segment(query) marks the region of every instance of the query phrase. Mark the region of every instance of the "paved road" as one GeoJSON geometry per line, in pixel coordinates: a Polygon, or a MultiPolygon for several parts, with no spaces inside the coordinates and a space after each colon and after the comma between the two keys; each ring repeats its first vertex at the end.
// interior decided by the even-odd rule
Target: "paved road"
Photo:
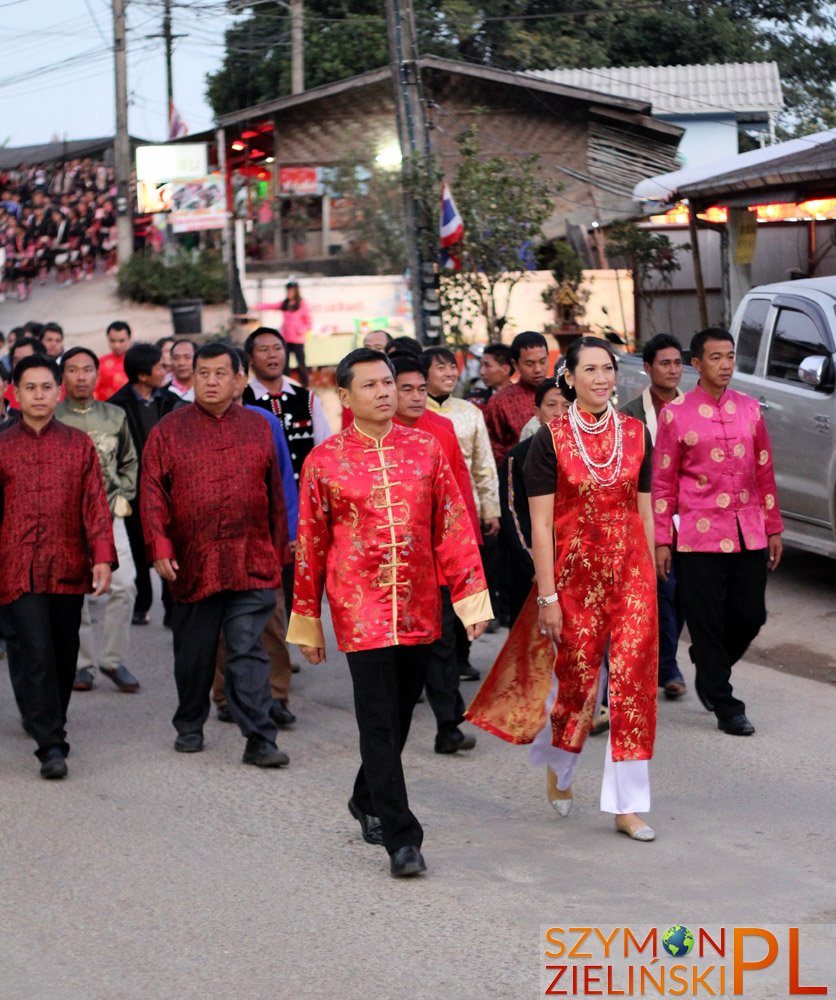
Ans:
{"type": "MultiPolygon", "coordinates": [[[[279,743],[292,755],[289,769],[268,774],[239,764],[243,742],[234,727],[209,721],[205,753],[188,757],[173,753],[170,634],[157,623],[134,631],[141,694],[121,695],[104,679],[92,693],[74,696],[70,712],[70,778],[61,784],[40,781],[30,743],[20,729],[7,680],[0,681],[0,822],[4,848],[0,857],[0,1000],[261,1000],[265,998],[533,998],[539,982],[541,924],[584,923],[834,922],[832,777],[834,692],[832,686],[755,665],[741,665],[736,676],[759,732],[748,741],[720,735],[692,695],[679,704],[662,703],[653,773],[655,844],[643,845],[616,836],[596,805],[605,743],[591,740],[579,771],[576,812],[561,822],[544,801],[542,775],[528,768],[525,751],[480,733],[475,752],[451,758],[434,755],[432,716],[421,704],[405,758],[412,803],[426,827],[427,878],[397,883],[388,876],[385,852],[364,844],[345,806],[358,756],[346,662],[332,649],[327,665],[304,669],[294,680],[293,704],[300,721],[279,743]]],[[[480,641],[474,661],[486,668],[497,650],[502,635],[480,641]]]]}

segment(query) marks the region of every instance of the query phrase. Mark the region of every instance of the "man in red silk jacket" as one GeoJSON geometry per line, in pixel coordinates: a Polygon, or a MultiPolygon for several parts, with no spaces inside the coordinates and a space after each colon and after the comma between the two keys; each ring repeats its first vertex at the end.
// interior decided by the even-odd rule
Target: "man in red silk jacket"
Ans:
{"type": "Polygon", "coordinates": [[[98,456],[89,435],[54,420],[53,414],[60,397],[60,375],[54,361],[36,354],[21,360],[14,370],[14,385],[23,417],[0,437],[0,602],[13,635],[10,650],[10,676],[25,730],[37,742],[42,778],[61,779],[67,775],[66,714],[72,690],[79,647],[79,630],[84,593],[92,592],[96,597],[107,591],[117,558],[112,533],[111,517],[98,456]]]}
{"type": "Polygon", "coordinates": [[[451,591],[452,607],[474,639],[493,615],[478,552],[477,540],[456,482],[437,440],[422,432],[392,423],[398,401],[392,365],[382,353],[363,348],[349,353],[338,365],[337,376],[340,400],[354,412],[354,424],[316,447],[307,458],[302,473],[293,611],[286,641],[298,644],[311,664],[326,658],[320,608],[326,589],[338,645],[346,654],[353,683],[362,762],[348,806],[367,842],[384,845],[390,856],[390,872],[395,877],[413,876],[426,871],[421,851],[423,829],[409,808],[401,758],[415,704],[423,686],[433,642],[440,636],[441,611],[436,563],[440,565],[451,591]]]}
{"type": "Polygon", "coordinates": [[[278,767],[288,763],[287,755],[276,748],[268,658],[259,639],[275,610],[282,565],[289,557],[286,513],[276,451],[269,425],[263,418],[233,403],[241,361],[236,351],[224,344],[205,344],[194,354],[195,402],[172,412],[152,429],[144,450],[140,498],[149,559],[170,588],[173,599],[174,670],[179,702],[173,721],[178,734],[174,747],[179,753],[203,750],[203,726],[208,716],[219,634],[223,627],[227,653],[225,680],[228,707],[247,742],[242,762],[261,767],[278,767]]]}

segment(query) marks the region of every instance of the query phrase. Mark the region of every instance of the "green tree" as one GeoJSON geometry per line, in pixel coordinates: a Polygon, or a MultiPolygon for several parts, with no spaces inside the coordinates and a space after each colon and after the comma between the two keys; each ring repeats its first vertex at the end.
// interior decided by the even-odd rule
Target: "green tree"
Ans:
{"type": "MultiPolygon", "coordinates": [[[[464,228],[464,236],[456,251],[462,262],[461,270],[443,271],[441,279],[441,302],[448,328],[454,340],[461,340],[479,318],[484,321],[490,340],[499,340],[508,318],[513,290],[534,266],[533,248],[544,240],[542,226],[553,210],[557,188],[542,177],[538,157],[487,156],[480,146],[478,125],[472,125],[458,137],[459,156],[453,176],[448,179],[464,228]]],[[[431,228],[428,233],[437,253],[437,237],[431,228]]]]}
{"type": "MultiPolygon", "coordinates": [[[[780,67],[787,106],[780,120],[784,134],[798,134],[836,124],[836,6],[816,0],[674,0],[629,4],[619,0],[487,0],[415,0],[420,51],[512,70],[731,62],[775,59],[780,67]]],[[[217,115],[290,93],[290,22],[287,10],[278,4],[238,3],[244,14],[226,33],[226,55],[221,69],[207,77],[207,97],[217,115]]],[[[388,58],[384,9],[380,0],[305,0],[305,77],[308,88],[386,65],[388,58]]]]}

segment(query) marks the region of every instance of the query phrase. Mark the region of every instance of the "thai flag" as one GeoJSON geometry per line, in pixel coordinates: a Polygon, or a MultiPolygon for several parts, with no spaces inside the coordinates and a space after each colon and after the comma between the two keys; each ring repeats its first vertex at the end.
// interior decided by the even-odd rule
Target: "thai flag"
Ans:
{"type": "Polygon", "coordinates": [[[447,183],[443,181],[442,188],[440,228],[440,242],[442,247],[447,248],[453,246],[461,240],[464,234],[463,222],[454,203],[453,198],[447,183]]]}
{"type": "Polygon", "coordinates": [[[444,269],[460,271],[462,264],[461,258],[453,249],[461,240],[464,234],[463,222],[454,203],[448,184],[442,182],[442,191],[440,225],[439,232],[441,247],[441,264],[444,269]]]}

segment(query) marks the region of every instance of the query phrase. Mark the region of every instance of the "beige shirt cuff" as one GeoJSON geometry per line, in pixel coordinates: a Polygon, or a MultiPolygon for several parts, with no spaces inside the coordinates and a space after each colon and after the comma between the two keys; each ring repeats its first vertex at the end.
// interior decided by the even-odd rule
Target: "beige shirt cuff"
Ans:
{"type": "Polygon", "coordinates": [[[488,590],[484,590],[477,593],[461,599],[453,603],[454,611],[464,626],[490,621],[494,616],[488,590]]]}
{"type": "Polygon", "coordinates": [[[286,641],[297,645],[318,648],[325,648],[325,642],[322,628],[321,619],[304,617],[295,613],[291,613],[290,619],[286,636],[286,641]]]}

